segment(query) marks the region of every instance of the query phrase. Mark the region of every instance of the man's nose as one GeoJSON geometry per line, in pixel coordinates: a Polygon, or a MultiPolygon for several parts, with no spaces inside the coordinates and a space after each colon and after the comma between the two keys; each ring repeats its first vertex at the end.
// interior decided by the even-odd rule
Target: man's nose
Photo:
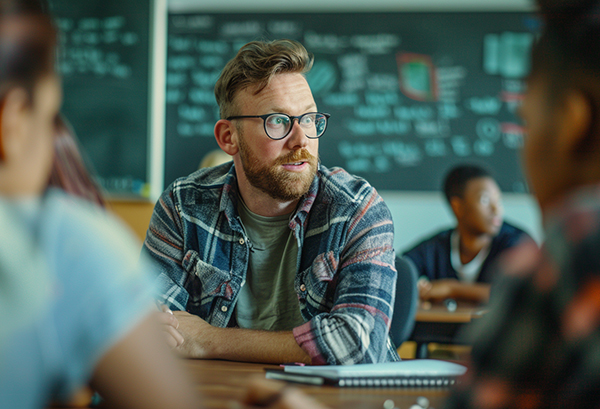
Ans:
{"type": "Polygon", "coordinates": [[[293,147],[304,147],[308,145],[310,139],[306,135],[304,129],[300,126],[298,118],[293,118],[292,121],[290,133],[287,138],[288,142],[293,147]]]}
{"type": "Polygon", "coordinates": [[[491,208],[493,213],[496,214],[501,214],[503,210],[503,207],[501,202],[491,202],[491,208]]]}

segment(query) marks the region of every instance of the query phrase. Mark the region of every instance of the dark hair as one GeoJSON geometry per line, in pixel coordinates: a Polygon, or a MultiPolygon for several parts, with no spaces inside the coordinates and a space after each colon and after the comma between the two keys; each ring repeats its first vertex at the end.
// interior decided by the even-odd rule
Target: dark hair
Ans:
{"type": "Polygon", "coordinates": [[[557,102],[565,91],[572,88],[588,89],[593,84],[599,84],[600,77],[600,0],[537,0],[544,25],[542,35],[533,47],[532,56],[532,76],[541,75],[547,77],[552,99],[557,102]]]}
{"type": "Polygon", "coordinates": [[[221,73],[215,87],[215,96],[220,109],[221,119],[237,114],[233,105],[233,100],[238,92],[250,86],[257,86],[256,95],[267,86],[274,75],[285,73],[306,73],[312,68],[313,58],[307,51],[303,45],[295,41],[283,39],[270,42],[256,41],[248,43],[241,48],[233,59],[229,61],[221,73]]]}
{"type": "Polygon", "coordinates": [[[467,184],[470,180],[487,177],[493,178],[491,172],[477,165],[459,165],[459,166],[452,168],[447,174],[444,180],[443,188],[446,199],[450,203],[452,197],[458,197],[462,198],[467,184]]]}
{"type": "Polygon", "coordinates": [[[4,98],[9,89],[19,86],[25,89],[31,101],[35,84],[38,79],[45,74],[53,72],[56,41],[56,31],[52,19],[47,13],[47,8],[44,2],[37,0],[0,0],[0,99],[4,98]]]}
{"type": "Polygon", "coordinates": [[[105,207],[105,201],[99,187],[90,174],[80,148],[75,134],[72,128],[65,118],[58,114],[55,120],[55,133],[54,148],[55,152],[51,174],[48,185],[59,188],[68,193],[85,199],[102,207],[105,207]]]}

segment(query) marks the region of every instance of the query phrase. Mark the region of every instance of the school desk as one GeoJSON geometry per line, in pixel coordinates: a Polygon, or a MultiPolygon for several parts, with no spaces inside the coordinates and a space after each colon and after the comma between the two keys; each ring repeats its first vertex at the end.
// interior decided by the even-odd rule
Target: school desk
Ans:
{"type": "Polygon", "coordinates": [[[409,340],[417,343],[416,358],[428,358],[427,345],[431,343],[454,344],[464,344],[465,342],[461,336],[462,331],[474,320],[482,316],[486,311],[485,307],[476,304],[460,301],[457,304],[456,310],[450,312],[443,303],[433,303],[427,304],[421,301],[419,305],[415,319],[415,326],[409,340]]]}
{"type": "MultiPolygon", "coordinates": [[[[275,368],[279,366],[261,364],[214,360],[184,360],[185,365],[189,371],[203,397],[204,407],[218,409],[231,409],[230,401],[241,399],[245,391],[245,386],[251,377],[264,378],[264,368],[275,368]]],[[[441,408],[449,393],[448,389],[442,389],[360,388],[342,388],[334,386],[314,386],[298,384],[293,384],[318,401],[333,409],[384,409],[383,403],[387,400],[392,400],[397,408],[408,408],[415,404],[417,398],[423,396],[430,400],[430,407],[441,408]]]]}
{"type": "MultiPolygon", "coordinates": [[[[265,368],[279,368],[275,365],[215,360],[182,359],[183,366],[188,371],[197,391],[201,394],[202,408],[211,409],[230,409],[238,407],[232,402],[240,402],[246,391],[247,384],[252,377],[265,379],[265,368]]],[[[292,384],[331,409],[387,409],[389,402],[384,406],[385,401],[392,400],[395,408],[409,408],[414,405],[419,397],[426,397],[429,401],[431,408],[441,408],[450,392],[447,388],[344,388],[333,386],[315,386],[296,384],[292,384]]],[[[47,409],[73,409],[74,405],[52,405],[47,409]]],[[[79,407],[90,407],[80,403],[79,407]]],[[[243,407],[249,409],[252,407],[243,407]]]]}

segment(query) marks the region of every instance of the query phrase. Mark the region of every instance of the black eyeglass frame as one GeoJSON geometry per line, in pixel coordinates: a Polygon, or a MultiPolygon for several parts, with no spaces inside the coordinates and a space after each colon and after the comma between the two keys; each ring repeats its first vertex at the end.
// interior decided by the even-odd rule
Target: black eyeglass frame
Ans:
{"type": "Polygon", "coordinates": [[[299,116],[294,116],[283,113],[279,113],[275,112],[275,113],[266,114],[262,115],[253,115],[231,116],[224,119],[229,120],[251,118],[259,118],[263,119],[263,126],[265,133],[270,139],[275,140],[281,140],[287,137],[290,133],[293,128],[294,123],[294,119],[297,119],[299,124],[302,118],[307,115],[316,114],[323,115],[326,119],[325,126],[321,135],[317,136],[309,136],[305,134],[306,137],[310,139],[319,139],[325,132],[327,128],[329,119],[331,114],[327,113],[317,112],[310,112],[303,114],[299,116]],[[286,134],[279,138],[274,138],[270,136],[267,130],[266,123],[266,119],[273,115],[281,115],[285,116],[289,118],[291,123],[290,127],[286,134]]]}

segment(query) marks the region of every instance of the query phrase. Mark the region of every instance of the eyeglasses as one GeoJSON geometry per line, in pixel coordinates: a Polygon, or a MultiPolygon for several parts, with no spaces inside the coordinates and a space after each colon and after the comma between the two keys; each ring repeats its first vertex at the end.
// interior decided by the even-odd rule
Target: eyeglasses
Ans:
{"type": "Polygon", "coordinates": [[[227,120],[251,118],[259,118],[263,119],[264,125],[264,129],[268,137],[274,140],[280,140],[286,137],[291,131],[293,127],[294,119],[297,119],[300,126],[305,131],[305,136],[311,139],[316,139],[322,136],[325,132],[330,114],[326,113],[311,112],[298,116],[292,116],[282,113],[275,113],[262,115],[246,116],[229,116],[227,120]]]}

